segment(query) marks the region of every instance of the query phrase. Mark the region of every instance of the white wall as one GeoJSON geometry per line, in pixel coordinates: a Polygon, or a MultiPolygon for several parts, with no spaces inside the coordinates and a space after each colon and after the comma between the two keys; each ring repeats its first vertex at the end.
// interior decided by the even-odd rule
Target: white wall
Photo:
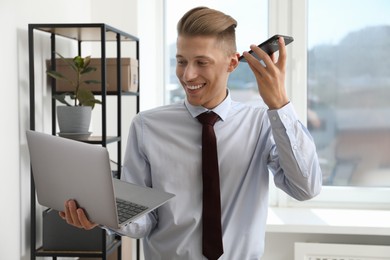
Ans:
{"type": "Polygon", "coordinates": [[[89,1],[79,1],[75,0],[63,1],[38,0],[34,1],[22,0],[1,0],[0,5],[0,21],[2,25],[1,40],[1,57],[0,68],[3,96],[0,106],[0,113],[3,120],[0,135],[3,141],[1,156],[2,169],[0,175],[0,197],[2,208],[1,220],[2,230],[0,237],[0,259],[29,259],[29,175],[24,134],[25,129],[28,128],[28,49],[27,38],[28,23],[61,22],[69,22],[73,21],[86,22],[90,21],[89,1]],[[74,6],[80,7],[75,10],[74,6]]]}
{"type": "MultiPolygon", "coordinates": [[[[76,23],[103,22],[133,34],[140,37],[145,44],[141,49],[141,60],[143,55],[153,61],[148,70],[149,79],[141,71],[141,85],[143,81],[148,83],[141,95],[141,108],[145,109],[162,103],[162,97],[156,83],[160,80],[160,76],[154,76],[155,68],[159,65],[153,57],[157,49],[154,40],[148,42],[147,37],[155,38],[160,36],[154,34],[153,28],[160,25],[158,21],[150,22],[154,17],[153,13],[154,3],[145,4],[143,0],[138,6],[136,0],[114,0],[109,2],[101,0],[71,0],[63,1],[41,0],[0,0],[0,23],[2,27],[0,42],[0,71],[2,98],[0,104],[1,122],[0,135],[2,139],[0,162],[2,169],[0,173],[0,204],[2,208],[0,216],[0,222],[2,226],[0,236],[0,259],[29,259],[29,232],[30,200],[29,165],[24,131],[29,128],[29,106],[28,91],[29,87],[28,54],[28,23],[76,23]],[[143,27],[137,21],[139,13],[144,15],[148,12],[153,14],[140,18],[143,22],[148,18],[148,26],[152,31],[143,31],[138,36],[137,32],[143,27]],[[148,45],[152,52],[149,56],[145,49],[148,45]],[[151,94],[148,99],[148,90],[151,94]]],[[[45,109],[50,99],[43,88],[45,75],[43,62],[49,55],[49,43],[41,36],[36,38],[36,68],[43,71],[36,74],[37,100],[38,113],[43,112],[45,116],[37,119],[37,128],[48,128],[46,117],[50,114],[45,109]]]]}
{"type": "Polygon", "coordinates": [[[163,1],[114,0],[109,2],[103,0],[93,1],[92,10],[92,22],[103,22],[136,36],[140,39],[140,70],[141,94],[142,96],[140,109],[144,110],[163,104],[163,47],[163,19],[162,15],[163,5],[163,1]]]}

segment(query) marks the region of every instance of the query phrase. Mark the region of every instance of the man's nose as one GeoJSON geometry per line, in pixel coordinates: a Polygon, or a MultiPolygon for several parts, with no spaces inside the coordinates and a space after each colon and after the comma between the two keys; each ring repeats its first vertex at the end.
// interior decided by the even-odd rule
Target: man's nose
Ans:
{"type": "Polygon", "coordinates": [[[184,80],[189,81],[196,78],[197,76],[197,71],[195,67],[191,65],[187,65],[185,69],[183,75],[184,80]]]}

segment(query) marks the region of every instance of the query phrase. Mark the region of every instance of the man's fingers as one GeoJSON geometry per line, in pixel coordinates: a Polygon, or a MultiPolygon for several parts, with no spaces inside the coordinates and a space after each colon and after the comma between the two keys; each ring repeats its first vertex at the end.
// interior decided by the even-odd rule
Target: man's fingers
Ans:
{"type": "MultiPolygon", "coordinates": [[[[244,52],[243,54],[248,64],[251,68],[254,73],[259,75],[260,76],[265,73],[266,68],[264,66],[261,61],[260,61],[248,52],[244,52]]],[[[251,48],[252,50],[256,48],[260,49],[261,52],[262,50],[255,45],[251,45],[251,48]]],[[[261,60],[262,60],[261,54],[256,53],[261,60]]],[[[268,57],[267,57],[268,59],[270,58],[268,57]]],[[[268,56],[267,53],[266,55],[268,56]]],[[[265,53],[264,51],[263,53],[265,53]]]]}
{"type": "Polygon", "coordinates": [[[59,212],[59,216],[63,219],[69,224],[76,227],[81,228],[88,230],[95,228],[98,225],[92,222],[87,218],[86,214],[82,208],[77,208],[77,204],[74,200],[70,200],[65,202],[65,211],[63,212],[59,212]]]}
{"type": "Polygon", "coordinates": [[[279,37],[278,41],[279,47],[279,57],[277,63],[278,68],[283,71],[285,70],[285,68],[287,53],[284,39],[283,37],[279,37]]]}
{"type": "Polygon", "coordinates": [[[65,210],[64,212],[60,212],[60,216],[69,224],[73,224],[70,222],[72,221],[70,212],[68,204],[69,201],[66,201],[64,206],[65,210]]]}
{"type": "Polygon", "coordinates": [[[257,46],[253,44],[250,47],[253,52],[256,53],[256,54],[259,58],[265,65],[267,67],[271,66],[273,63],[272,59],[271,58],[267,53],[257,46]]]}
{"type": "MultiPolygon", "coordinates": [[[[253,52],[258,56],[260,60],[262,60],[266,67],[272,67],[275,63],[279,69],[284,70],[285,66],[287,53],[284,38],[279,36],[278,40],[279,50],[279,54],[278,56],[274,53],[270,56],[260,48],[259,47],[255,45],[251,45],[250,47],[253,52]]],[[[248,54],[249,53],[244,53],[244,56],[248,62],[249,63],[250,61],[253,65],[254,63],[255,62],[259,62],[253,56],[248,54]]]]}
{"type": "Polygon", "coordinates": [[[75,201],[73,200],[68,200],[65,207],[66,220],[68,224],[81,228],[82,226],[78,218],[77,210],[77,206],[75,201]]]}
{"type": "Polygon", "coordinates": [[[82,227],[86,230],[89,230],[94,228],[98,225],[90,221],[89,220],[86,215],[83,209],[79,208],[78,207],[77,212],[78,218],[82,227]]]}
{"type": "Polygon", "coordinates": [[[59,216],[64,220],[66,220],[66,216],[65,212],[61,212],[63,211],[59,212],[59,216]]]}

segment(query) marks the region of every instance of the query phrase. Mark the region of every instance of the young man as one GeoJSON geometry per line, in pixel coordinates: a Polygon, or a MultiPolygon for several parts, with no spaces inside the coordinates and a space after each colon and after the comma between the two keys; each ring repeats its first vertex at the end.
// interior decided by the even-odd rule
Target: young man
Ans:
{"type": "MultiPolygon", "coordinates": [[[[173,199],[156,210],[116,232],[136,238],[143,238],[145,259],[206,259],[202,250],[202,238],[207,230],[201,230],[204,221],[202,196],[204,188],[202,181],[202,126],[196,117],[202,113],[211,110],[220,117],[214,126],[217,143],[219,174],[222,241],[223,251],[208,259],[240,260],[258,259],[263,255],[265,227],[267,215],[269,171],[271,171],[276,186],[298,200],[310,199],[320,192],[322,180],[314,143],[307,130],[299,121],[286,93],[284,84],[285,78],[286,50],[283,38],[279,40],[279,58],[270,57],[255,45],[250,47],[264,62],[265,66],[245,51],[244,55],[256,77],[260,94],[269,109],[251,107],[231,100],[227,85],[228,77],[238,65],[239,55],[236,51],[235,38],[236,21],[229,16],[210,8],[198,7],[187,12],[178,23],[177,54],[177,64],[176,73],[186,93],[186,99],[184,103],[165,106],[140,113],[134,119],[130,130],[122,177],[127,181],[167,191],[176,195],[173,199]]],[[[97,225],[88,221],[82,209],[77,209],[74,201],[68,201],[61,216],[74,226],[89,229],[97,225]]]]}

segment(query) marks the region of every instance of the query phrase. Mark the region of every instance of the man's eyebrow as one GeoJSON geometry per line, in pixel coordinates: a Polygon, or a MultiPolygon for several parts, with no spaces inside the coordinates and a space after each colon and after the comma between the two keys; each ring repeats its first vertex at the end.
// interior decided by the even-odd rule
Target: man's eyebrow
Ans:
{"type": "MultiPolygon", "coordinates": [[[[211,60],[212,59],[208,56],[202,55],[197,55],[199,56],[195,56],[195,58],[200,59],[207,59],[211,60]]],[[[178,54],[177,53],[176,58],[184,58],[182,55],[178,54]]]]}
{"type": "Polygon", "coordinates": [[[197,56],[196,57],[196,58],[205,59],[212,59],[208,56],[201,55],[197,56]]]}

